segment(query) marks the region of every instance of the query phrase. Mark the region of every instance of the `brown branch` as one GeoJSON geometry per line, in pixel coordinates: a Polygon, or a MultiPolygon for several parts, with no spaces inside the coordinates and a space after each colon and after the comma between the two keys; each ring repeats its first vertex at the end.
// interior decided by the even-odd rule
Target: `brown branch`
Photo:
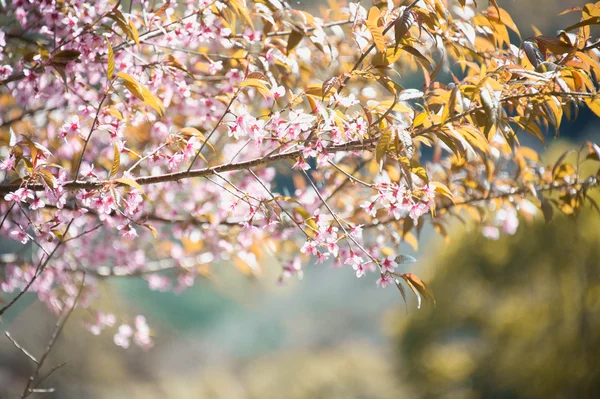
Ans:
{"type": "Polygon", "coordinates": [[[19,116],[3,122],[4,123],[0,124],[0,128],[3,128],[12,125],[12,124],[20,121],[26,117],[32,115],[33,115],[39,112],[51,112],[60,108],[58,107],[45,108],[41,107],[43,108],[32,109],[27,111],[23,111],[19,116]]]}
{"type": "MultiPolygon", "coordinates": [[[[491,193],[486,196],[469,198],[462,201],[449,203],[440,206],[436,206],[436,211],[448,211],[458,206],[469,205],[474,203],[490,201],[496,199],[508,198],[514,196],[523,196],[531,193],[531,187],[521,187],[507,192],[492,194],[491,193]]],[[[573,183],[555,184],[557,183],[548,184],[534,188],[536,192],[546,192],[556,190],[561,190],[579,185],[585,186],[587,189],[600,187],[600,181],[593,176],[583,181],[577,181],[573,183]]],[[[366,225],[362,229],[368,229],[392,223],[400,220],[393,218],[389,218],[378,223],[366,225]]]]}
{"type": "MultiPolygon", "coordinates": [[[[276,154],[266,157],[262,157],[242,162],[223,164],[211,167],[157,175],[155,176],[146,176],[135,179],[135,182],[140,185],[151,185],[166,182],[174,182],[196,177],[202,177],[214,175],[225,172],[244,170],[254,167],[273,163],[279,161],[296,158],[302,155],[302,150],[293,151],[281,154],[276,154]]],[[[345,144],[333,145],[326,148],[328,152],[333,153],[348,151],[366,150],[371,149],[377,139],[372,139],[351,141],[345,144]]],[[[63,187],[68,190],[89,189],[98,189],[108,185],[127,186],[126,184],[110,180],[100,181],[84,181],[74,180],[66,183],[63,187]]],[[[21,188],[24,184],[8,184],[4,185],[0,185],[0,193],[7,193],[21,188]]],[[[40,183],[28,184],[26,188],[36,191],[44,191],[44,185],[40,183]]]]}

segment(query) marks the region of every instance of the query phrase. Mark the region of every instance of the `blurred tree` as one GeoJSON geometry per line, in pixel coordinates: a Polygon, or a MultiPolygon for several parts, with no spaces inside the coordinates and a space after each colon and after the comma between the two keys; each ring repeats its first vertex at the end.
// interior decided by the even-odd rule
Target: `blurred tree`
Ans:
{"type": "Polygon", "coordinates": [[[400,350],[399,367],[414,389],[416,398],[585,398],[592,397],[600,391],[600,284],[600,233],[597,215],[585,211],[577,218],[559,217],[546,226],[542,221],[529,227],[523,226],[515,236],[508,236],[496,241],[470,235],[457,238],[448,255],[436,260],[439,269],[431,285],[439,298],[445,298],[434,311],[419,313],[412,318],[397,342],[400,350]]]}

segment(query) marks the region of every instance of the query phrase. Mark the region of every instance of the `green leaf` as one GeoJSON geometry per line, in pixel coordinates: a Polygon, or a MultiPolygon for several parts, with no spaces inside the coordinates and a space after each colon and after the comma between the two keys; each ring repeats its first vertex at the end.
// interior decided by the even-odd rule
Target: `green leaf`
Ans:
{"type": "Polygon", "coordinates": [[[415,263],[417,260],[413,257],[409,255],[405,255],[401,254],[395,258],[395,262],[399,264],[399,265],[406,264],[415,263]]]}

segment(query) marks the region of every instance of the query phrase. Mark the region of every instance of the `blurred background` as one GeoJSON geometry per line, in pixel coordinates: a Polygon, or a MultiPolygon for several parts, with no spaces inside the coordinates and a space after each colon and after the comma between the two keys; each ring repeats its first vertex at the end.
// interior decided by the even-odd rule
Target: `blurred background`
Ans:
{"type": "MultiPolygon", "coordinates": [[[[590,209],[575,218],[558,216],[547,226],[541,217],[531,224],[522,223],[516,235],[492,241],[458,223],[450,232],[450,245],[425,228],[418,253],[407,246],[404,251],[419,260],[405,270],[416,273],[436,292],[437,308],[417,310],[412,297],[406,309],[396,289],[377,289],[372,276],[357,280],[350,269],[335,270],[329,265],[308,266],[303,279],[282,287],[275,284],[281,269],[273,262],[264,262],[260,279],[248,280],[230,265],[223,264],[218,273],[181,294],[151,291],[145,281],[112,279],[102,283],[97,307],[121,315],[146,314],[156,345],[147,352],[135,347],[125,350],[114,345],[111,332],[96,337],[81,326],[91,316],[84,310],[75,311],[49,359],[48,366],[68,362],[44,384],[57,389],[46,398],[253,398],[583,398],[600,397],[600,217],[590,209]]],[[[55,318],[31,296],[10,310],[0,324],[0,329],[10,331],[32,354],[42,353],[54,326],[55,318]]],[[[532,33],[531,24],[552,36],[558,27],[574,22],[568,16],[556,17],[559,11],[585,2],[560,0],[532,1],[497,1],[511,13],[525,38],[532,33]]],[[[19,397],[33,366],[4,336],[0,336],[0,398],[19,397]]],[[[525,139],[524,144],[539,150],[548,164],[563,151],[587,139],[599,139],[597,119],[588,112],[582,112],[577,121],[563,125],[561,139],[544,148],[541,143],[525,139]]],[[[293,6],[315,9],[311,3],[299,2],[293,6]]]]}

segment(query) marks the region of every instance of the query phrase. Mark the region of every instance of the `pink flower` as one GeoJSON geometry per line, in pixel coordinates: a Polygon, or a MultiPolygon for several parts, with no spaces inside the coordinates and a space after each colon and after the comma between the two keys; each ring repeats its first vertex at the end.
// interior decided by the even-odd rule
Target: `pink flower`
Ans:
{"type": "Polygon", "coordinates": [[[354,94],[350,94],[347,98],[335,92],[334,97],[335,101],[342,106],[347,108],[357,104],[359,103],[354,94]]]}
{"type": "Polygon", "coordinates": [[[73,116],[72,116],[70,121],[64,123],[61,129],[60,134],[60,138],[64,138],[70,134],[79,134],[80,130],[79,116],[75,115],[73,116]]]}
{"type": "Polygon", "coordinates": [[[519,221],[516,210],[512,207],[508,206],[503,209],[499,210],[496,215],[496,222],[501,226],[502,230],[505,234],[511,235],[515,234],[517,230],[519,225],[519,221]]]}
{"type": "Polygon", "coordinates": [[[147,278],[148,284],[150,289],[154,291],[160,291],[165,292],[169,290],[171,284],[170,279],[164,276],[155,273],[148,276],[147,278]]]}
{"type": "Polygon", "coordinates": [[[326,243],[326,247],[330,254],[334,256],[335,257],[337,257],[339,250],[339,248],[336,242],[334,241],[330,241],[326,243]]]}
{"type": "Polygon", "coordinates": [[[275,86],[272,90],[273,95],[274,99],[277,99],[284,96],[286,92],[286,88],[283,86],[275,86]]]}
{"type": "Polygon", "coordinates": [[[45,203],[38,197],[36,195],[30,205],[30,209],[33,210],[34,210],[45,207],[45,203]]]}
{"type": "Polygon", "coordinates": [[[87,178],[92,177],[97,179],[98,178],[94,171],[94,164],[88,164],[87,162],[82,164],[82,167],[80,171],[80,175],[84,178],[87,178]]]}
{"type": "Polygon", "coordinates": [[[173,170],[177,169],[184,159],[184,155],[181,153],[177,152],[169,157],[167,161],[169,170],[173,170]]]}
{"type": "Polygon", "coordinates": [[[317,255],[317,249],[316,245],[314,241],[306,241],[300,250],[301,253],[304,253],[313,255],[317,255]]]}
{"type": "Polygon", "coordinates": [[[367,212],[367,214],[373,217],[377,216],[376,215],[375,204],[375,202],[371,202],[368,201],[364,202],[359,206],[362,208],[367,212]]]}
{"type": "Polygon", "coordinates": [[[228,135],[235,138],[237,141],[240,137],[244,137],[248,135],[251,125],[256,121],[254,118],[242,111],[240,115],[236,118],[235,122],[230,122],[229,130],[228,135]]]}
{"type": "Polygon", "coordinates": [[[382,261],[381,265],[384,272],[393,272],[398,266],[399,265],[395,262],[395,258],[392,254],[382,261]]]}
{"type": "Polygon", "coordinates": [[[94,324],[86,324],[86,328],[94,335],[99,335],[105,327],[111,327],[115,324],[116,320],[115,316],[113,314],[101,312],[97,312],[96,319],[94,324]]]}
{"type": "Polygon", "coordinates": [[[192,136],[187,142],[183,152],[184,154],[184,158],[189,158],[192,156],[194,156],[197,151],[201,148],[202,144],[196,137],[197,136],[192,136]]]}
{"type": "Polygon", "coordinates": [[[321,264],[328,260],[330,256],[330,253],[329,253],[318,251],[317,254],[317,259],[316,264],[321,264]]]}
{"type": "Polygon", "coordinates": [[[114,336],[114,342],[116,345],[126,349],[130,346],[130,340],[133,334],[133,330],[130,325],[125,324],[119,325],[118,332],[114,336]]]}
{"type": "Polygon", "coordinates": [[[485,238],[494,240],[498,240],[500,236],[500,232],[499,229],[493,226],[485,226],[482,230],[482,234],[485,238]]]}
{"type": "Polygon", "coordinates": [[[16,191],[11,193],[6,194],[4,198],[7,201],[22,202],[26,202],[28,198],[29,199],[33,199],[34,197],[34,193],[31,189],[21,188],[16,191]]]}
{"type": "Polygon", "coordinates": [[[122,233],[122,237],[128,239],[132,239],[138,237],[138,235],[135,229],[129,224],[125,225],[120,225],[116,228],[122,233]]]}
{"type": "Polygon", "coordinates": [[[73,16],[70,16],[63,18],[61,22],[67,26],[71,28],[75,27],[77,25],[78,19],[77,17],[73,16]]]}
{"type": "Polygon", "coordinates": [[[389,284],[394,282],[393,278],[386,274],[382,274],[380,278],[376,281],[376,285],[381,288],[384,288],[388,286],[389,284]]]}
{"type": "MultiPolygon", "coordinates": [[[[10,156],[10,157],[0,161],[0,170],[10,170],[14,168],[16,160],[14,156],[10,156]]],[[[0,78],[1,80],[1,76],[0,78]]]]}
{"type": "Polygon", "coordinates": [[[344,262],[344,264],[349,264],[354,268],[356,267],[354,266],[360,265],[364,262],[363,258],[357,255],[352,251],[351,250],[350,255],[344,262]]]}
{"type": "Polygon", "coordinates": [[[215,74],[223,69],[223,61],[211,62],[213,61],[211,61],[208,67],[208,73],[211,75],[215,75],[215,74]]]}
{"type": "Polygon", "coordinates": [[[116,210],[116,203],[115,199],[111,195],[107,193],[102,195],[94,200],[93,206],[97,209],[99,213],[104,214],[110,214],[114,210],[116,210]]]}
{"type": "Polygon", "coordinates": [[[433,199],[434,201],[435,196],[435,192],[436,186],[431,183],[429,183],[429,184],[423,187],[424,198],[424,202],[426,202],[430,208],[434,205],[433,199]]]}
{"type": "Polygon", "coordinates": [[[409,215],[416,225],[420,217],[425,214],[429,211],[429,207],[425,203],[419,202],[420,203],[413,204],[410,209],[409,214],[409,215]]]}
{"type": "Polygon", "coordinates": [[[350,235],[355,238],[360,239],[362,238],[363,227],[362,223],[361,225],[352,226],[350,229],[350,235]]]}
{"type": "Polygon", "coordinates": [[[153,345],[152,341],[150,337],[150,330],[147,324],[145,317],[141,315],[137,315],[135,320],[136,331],[133,338],[136,344],[144,349],[149,349],[153,345]]]}
{"type": "Polygon", "coordinates": [[[29,240],[30,239],[29,235],[22,230],[19,225],[19,230],[14,230],[10,232],[10,237],[15,240],[19,241],[23,244],[26,244],[29,240]]]}
{"type": "Polygon", "coordinates": [[[261,37],[261,33],[259,31],[255,31],[249,28],[243,33],[243,38],[251,42],[259,41],[261,37]]]}
{"type": "Polygon", "coordinates": [[[328,163],[334,159],[334,154],[323,151],[324,152],[320,152],[317,156],[317,167],[320,168],[328,165],[328,163]]]}
{"type": "Polygon", "coordinates": [[[12,74],[13,70],[13,68],[9,65],[0,65],[0,79],[4,79],[8,77],[12,74]]]}
{"type": "Polygon", "coordinates": [[[366,274],[367,269],[366,269],[364,264],[355,264],[354,263],[353,268],[355,271],[356,277],[359,278],[366,274]]]}
{"type": "Polygon", "coordinates": [[[292,167],[294,169],[308,170],[310,169],[310,165],[301,157],[299,157],[297,161],[292,167]]]}
{"type": "Polygon", "coordinates": [[[282,277],[286,279],[287,279],[295,275],[297,275],[300,280],[303,276],[302,265],[300,257],[296,256],[293,260],[293,261],[287,263],[283,266],[283,270],[282,277]]]}

